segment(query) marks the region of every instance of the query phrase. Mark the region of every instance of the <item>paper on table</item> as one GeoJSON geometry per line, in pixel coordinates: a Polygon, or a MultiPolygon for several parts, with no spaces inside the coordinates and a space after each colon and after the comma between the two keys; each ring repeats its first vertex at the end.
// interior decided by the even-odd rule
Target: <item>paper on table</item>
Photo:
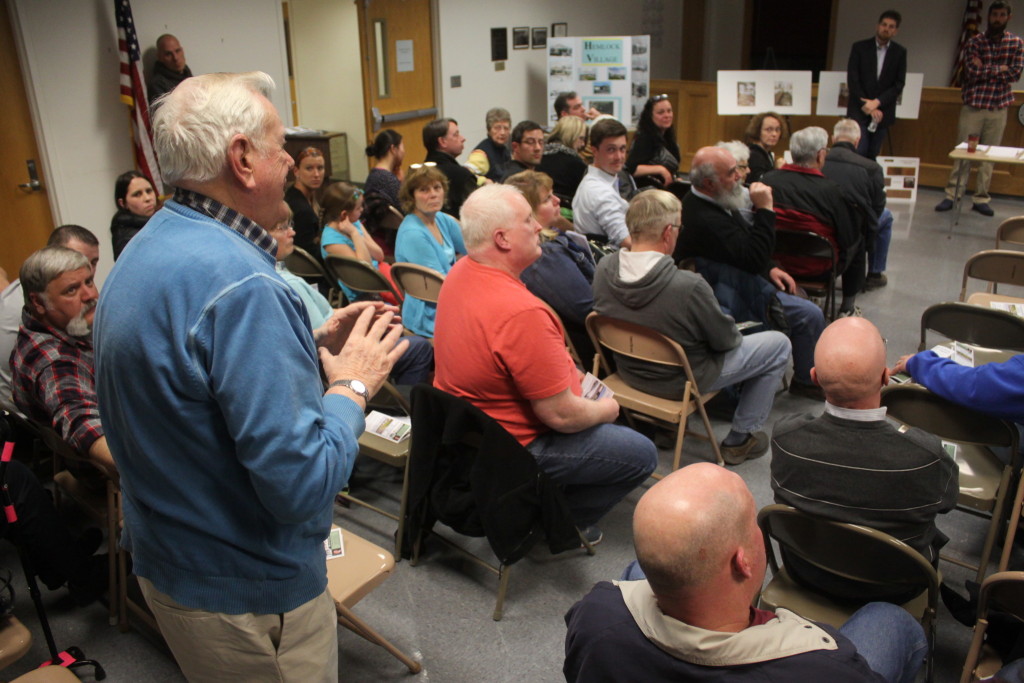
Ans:
{"type": "Polygon", "coordinates": [[[372,410],[365,418],[366,431],[396,443],[400,443],[409,437],[411,433],[411,419],[405,416],[391,416],[372,410]]]}
{"type": "Polygon", "coordinates": [[[1005,302],[997,301],[991,301],[989,305],[991,308],[1004,311],[1012,314],[1018,317],[1024,317],[1024,303],[1005,302]]]}
{"type": "Polygon", "coordinates": [[[327,560],[336,559],[345,555],[344,543],[341,529],[335,526],[331,530],[330,534],[324,541],[324,547],[327,560]]]}
{"type": "Polygon", "coordinates": [[[985,152],[988,156],[1003,158],[1018,158],[1021,151],[1021,149],[1017,148],[1001,146],[988,146],[985,152]]]}

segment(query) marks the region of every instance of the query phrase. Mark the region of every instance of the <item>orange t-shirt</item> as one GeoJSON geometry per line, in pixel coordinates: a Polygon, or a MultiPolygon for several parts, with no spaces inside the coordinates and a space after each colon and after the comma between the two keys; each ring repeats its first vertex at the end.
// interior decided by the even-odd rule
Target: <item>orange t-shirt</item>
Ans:
{"type": "Polygon", "coordinates": [[[534,413],[530,401],[554,396],[568,388],[578,396],[581,392],[579,374],[567,350],[558,322],[540,300],[530,293],[522,282],[504,271],[480,264],[467,257],[458,261],[447,275],[438,299],[434,344],[436,370],[434,383],[437,388],[465,399],[495,419],[524,446],[550,430],[534,413]]]}

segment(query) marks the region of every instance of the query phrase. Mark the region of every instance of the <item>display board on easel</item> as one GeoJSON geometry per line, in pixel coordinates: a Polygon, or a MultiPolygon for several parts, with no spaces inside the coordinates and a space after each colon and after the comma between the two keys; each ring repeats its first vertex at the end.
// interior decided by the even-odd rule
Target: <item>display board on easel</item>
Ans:
{"type": "Polygon", "coordinates": [[[634,127],[649,95],[650,51],[650,36],[613,36],[609,37],[551,37],[548,41],[548,119],[553,125],[557,120],[553,102],[561,92],[575,91],[582,99],[585,109],[593,108],[634,127]]]}
{"type": "Polygon", "coordinates": [[[719,115],[753,115],[763,111],[774,111],[782,115],[806,115],[811,113],[811,81],[812,73],[808,71],[787,71],[767,70],[745,71],[723,71],[717,71],[717,102],[719,115]]]}

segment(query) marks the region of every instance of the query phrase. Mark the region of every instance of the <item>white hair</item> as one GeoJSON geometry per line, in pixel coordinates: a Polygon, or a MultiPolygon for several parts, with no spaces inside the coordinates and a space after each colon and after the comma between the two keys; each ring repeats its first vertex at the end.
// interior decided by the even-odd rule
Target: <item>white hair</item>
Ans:
{"type": "Polygon", "coordinates": [[[818,151],[828,148],[828,134],[824,129],[816,126],[811,126],[793,133],[790,139],[789,148],[795,165],[809,166],[814,165],[818,151]]]}
{"type": "Polygon", "coordinates": [[[836,123],[833,130],[833,136],[835,140],[844,140],[853,142],[859,140],[861,136],[860,125],[855,121],[848,118],[843,118],[836,123]]]}
{"type": "Polygon", "coordinates": [[[515,219],[515,206],[512,200],[516,196],[525,197],[517,187],[511,185],[495,184],[482,187],[472,193],[461,207],[460,216],[464,241],[467,249],[472,249],[485,245],[498,228],[511,225],[515,219]]]}
{"type": "Polygon", "coordinates": [[[267,73],[255,71],[240,74],[218,73],[196,76],[185,80],[172,91],[157,100],[153,124],[154,144],[164,179],[173,185],[182,180],[198,183],[210,182],[220,174],[226,162],[226,155],[231,139],[236,135],[244,135],[259,152],[263,150],[271,113],[257,95],[269,98],[274,88],[274,81],[267,73]]]}
{"type": "Polygon", "coordinates": [[[718,141],[715,146],[726,150],[731,153],[737,162],[741,164],[749,162],[750,150],[746,144],[739,140],[732,140],[730,141],[718,141]]]}

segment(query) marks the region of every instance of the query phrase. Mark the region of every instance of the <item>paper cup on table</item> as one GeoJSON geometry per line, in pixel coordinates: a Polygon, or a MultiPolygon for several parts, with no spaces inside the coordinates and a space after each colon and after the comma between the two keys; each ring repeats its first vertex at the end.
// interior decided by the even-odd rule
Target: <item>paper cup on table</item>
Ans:
{"type": "Polygon", "coordinates": [[[979,135],[969,135],[967,139],[967,153],[976,153],[980,137],[979,135]]]}

